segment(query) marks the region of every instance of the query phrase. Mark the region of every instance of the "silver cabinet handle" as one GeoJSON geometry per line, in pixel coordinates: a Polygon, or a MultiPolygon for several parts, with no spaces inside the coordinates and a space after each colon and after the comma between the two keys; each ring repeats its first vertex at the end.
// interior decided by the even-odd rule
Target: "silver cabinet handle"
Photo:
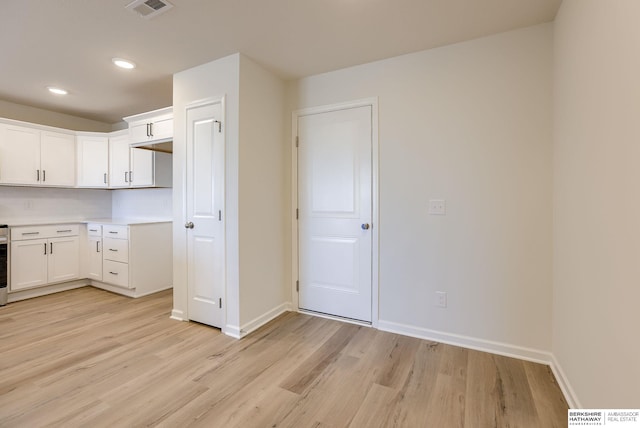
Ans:
{"type": "Polygon", "coordinates": [[[42,173],[43,177],[42,181],[45,182],[46,180],[46,170],[43,170],[42,173]]]}
{"type": "Polygon", "coordinates": [[[119,251],[117,249],[109,248],[109,251],[115,252],[119,251]]]}
{"type": "Polygon", "coordinates": [[[149,136],[152,137],[153,137],[153,123],[150,123],[149,126],[149,136]]]}
{"type": "Polygon", "coordinates": [[[107,173],[104,173],[104,179],[103,177],[104,184],[107,184],[107,173]]]}
{"type": "Polygon", "coordinates": [[[20,234],[24,235],[22,236],[27,235],[37,235],[40,233],[38,232],[24,232],[20,234]]]}
{"type": "Polygon", "coordinates": [[[132,183],[133,181],[133,171],[129,171],[129,182],[132,183]]]}
{"type": "Polygon", "coordinates": [[[50,243],[50,254],[53,254],[53,243],[50,243]]]}
{"type": "Polygon", "coordinates": [[[37,181],[40,181],[40,170],[37,170],[37,181]]]}
{"type": "Polygon", "coordinates": [[[99,245],[100,241],[96,241],[96,252],[98,253],[100,252],[99,245]]]}
{"type": "Polygon", "coordinates": [[[110,271],[109,273],[113,275],[119,275],[117,274],[119,273],[115,272],[110,271]]]}
{"type": "Polygon", "coordinates": [[[44,255],[47,255],[47,245],[48,244],[44,243],[44,255]]]}
{"type": "Polygon", "coordinates": [[[189,229],[193,229],[194,227],[194,223],[192,222],[188,222],[185,224],[185,228],[189,229]]]}
{"type": "Polygon", "coordinates": [[[65,230],[57,230],[57,233],[68,233],[73,231],[71,229],[67,229],[65,230]]]}
{"type": "Polygon", "coordinates": [[[128,177],[128,171],[125,171],[124,174],[125,178],[125,182],[129,183],[127,182],[129,182],[128,177]]]}

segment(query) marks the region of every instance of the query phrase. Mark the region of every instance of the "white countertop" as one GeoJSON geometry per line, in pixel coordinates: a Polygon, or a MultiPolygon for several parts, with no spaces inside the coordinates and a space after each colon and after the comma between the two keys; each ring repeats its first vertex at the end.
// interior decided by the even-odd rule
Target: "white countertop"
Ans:
{"type": "Polygon", "coordinates": [[[13,219],[9,218],[0,218],[0,224],[6,224],[11,227],[24,226],[50,225],[53,224],[83,224],[94,223],[120,225],[131,225],[142,224],[163,223],[172,222],[172,219],[132,218],[108,218],[86,219],[54,219],[32,218],[13,219]]]}

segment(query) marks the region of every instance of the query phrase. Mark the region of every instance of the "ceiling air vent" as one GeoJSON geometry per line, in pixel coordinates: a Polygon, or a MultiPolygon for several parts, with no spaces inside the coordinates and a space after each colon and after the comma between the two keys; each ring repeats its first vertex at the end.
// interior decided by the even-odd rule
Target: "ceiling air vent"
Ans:
{"type": "Polygon", "coordinates": [[[174,6],[166,0],[134,0],[126,6],[126,9],[131,10],[137,13],[141,17],[146,19],[150,19],[167,11],[174,6]]]}

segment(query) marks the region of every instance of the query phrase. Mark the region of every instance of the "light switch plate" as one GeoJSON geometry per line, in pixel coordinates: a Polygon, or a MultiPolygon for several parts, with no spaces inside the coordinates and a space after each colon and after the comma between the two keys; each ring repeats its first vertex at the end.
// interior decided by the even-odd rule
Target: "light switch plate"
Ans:
{"type": "Polygon", "coordinates": [[[431,199],[433,200],[429,200],[429,202],[428,211],[429,215],[445,215],[446,213],[446,202],[445,200],[437,199],[431,199]]]}

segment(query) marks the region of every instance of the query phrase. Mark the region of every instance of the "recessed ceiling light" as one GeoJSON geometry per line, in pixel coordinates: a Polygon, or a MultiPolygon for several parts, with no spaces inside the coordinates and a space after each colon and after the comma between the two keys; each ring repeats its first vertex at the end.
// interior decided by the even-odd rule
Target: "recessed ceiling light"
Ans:
{"type": "Polygon", "coordinates": [[[58,95],[67,95],[68,93],[68,91],[64,89],[50,86],[46,88],[52,93],[58,95]]]}
{"type": "Polygon", "coordinates": [[[132,69],[136,67],[135,63],[131,62],[131,61],[120,58],[113,58],[112,61],[115,65],[121,68],[128,69],[132,69]]]}

